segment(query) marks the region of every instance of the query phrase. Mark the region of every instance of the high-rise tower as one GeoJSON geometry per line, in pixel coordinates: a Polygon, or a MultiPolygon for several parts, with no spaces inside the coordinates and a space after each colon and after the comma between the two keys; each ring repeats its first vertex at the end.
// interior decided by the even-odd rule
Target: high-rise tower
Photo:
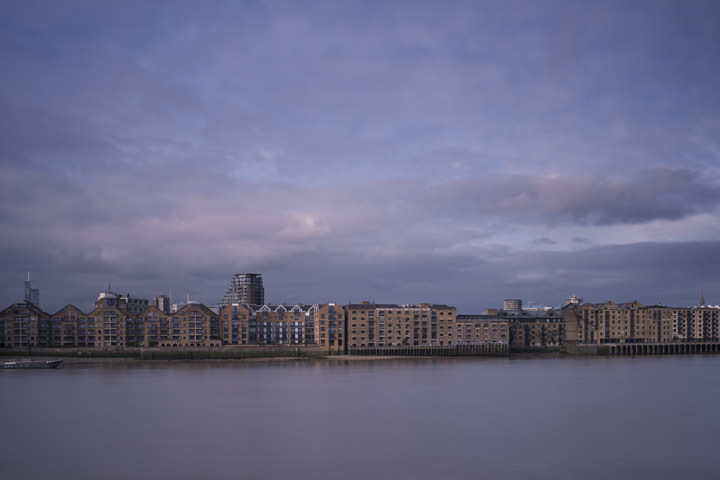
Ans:
{"type": "Polygon", "coordinates": [[[219,304],[221,307],[233,304],[233,303],[263,305],[264,303],[264,289],[261,274],[251,273],[241,273],[233,275],[231,285],[228,289],[223,299],[219,304]]]}
{"type": "Polygon", "coordinates": [[[30,280],[30,271],[27,274],[27,279],[25,282],[25,302],[30,303],[38,307],[40,303],[40,294],[38,288],[32,288],[30,280]]]}

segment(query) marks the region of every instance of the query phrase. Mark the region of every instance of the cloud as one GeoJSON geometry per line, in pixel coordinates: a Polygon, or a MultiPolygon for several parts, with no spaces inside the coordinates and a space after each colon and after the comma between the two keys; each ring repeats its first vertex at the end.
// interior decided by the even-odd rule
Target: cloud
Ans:
{"type": "MultiPolygon", "coordinates": [[[[206,302],[214,304],[231,275],[240,270],[260,271],[277,283],[279,290],[268,289],[270,299],[280,301],[337,300],[371,297],[408,302],[426,300],[486,306],[502,289],[531,291],[533,298],[552,297],[550,286],[562,293],[572,285],[595,289],[625,284],[620,266],[645,269],[635,251],[628,253],[616,246],[623,259],[616,272],[607,269],[613,263],[603,246],[589,246],[559,229],[551,237],[537,235],[563,221],[583,231],[594,217],[606,219],[597,228],[623,229],[625,224],[665,219],[673,229],[686,230],[680,222],[697,210],[713,211],[718,207],[709,201],[717,192],[691,171],[644,172],[619,181],[604,178],[532,177],[498,177],[427,184],[391,180],[353,184],[249,182],[198,169],[197,164],[181,164],[168,171],[161,166],[92,170],[81,183],[56,174],[9,165],[3,166],[0,187],[4,199],[0,213],[10,234],[0,240],[9,271],[41,270],[52,277],[64,274],[85,279],[71,297],[90,294],[109,282],[147,297],[162,291],[188,292],[206,302]],[[624,197],[620,203],[611,195],[605,205],[597,193],[609,190],[624,197]],[[671,198],[683,207],[665,212],[661,206],[671,198]],[[627,215],[626,208],[637,208],[643,215],[627,215]],[[604,260],[590,263],[583,255],[604,260]],[[508,241],[501,236],[507,233],[516,239],[508,241]],[[585,271],[594,273],[584,280],[585,271]]],[[[11,290],[11,278],[2,281],[11,290]]]]}
{"type": "Polygon", "coordinates": [[[57,5],[3,4],[0,55],[5,65],[0,81],[0,258],[3,262],[0,300],[13,297],[28,268],[48,298],[85,301],[107,282],[145,296],[172,289],[211,303],[222,295],[233,272],[251,270],[265,273],[275,302],[372,297],[384,301],[441,301],[470,307],[496,306],[502,297],[520,295],[553,302],[561,291],[578,288],[619,296],[634,284],[642,296],[664,291],[668,299],[682,299],[696,279],[715,282],[693,250],[704,250],[718,234],[719,181],[716,170],[720,127],[716,81],[720,68],[716,5],[709,3],[603,3],[590,9],[567,2],[452,3],[360,2],[221,2],[209,5],[180,2],[168,6],[138,2],[99,6],[70,1],[57,5]],[[673,264],[676,289],[656,288],[667,254],[689,259],[686,268],[673,264]]]}
{"type": "MultiPolygon", "coordinates": [[[[616,177],[596,175],[590,176],[549,175],[545,176],[509,175],[488,174],[482,177],[470,177],[444,182],[427,183],[419,180],[386,182],[359,187],[378,201],[390,205],[398,205],[404,215],[414,216],[417,220],[424,217],[464,220],[468,223],[503,220],[511,224],[519,222],[553,226],[558,224],[607,225],[644,223],[659,219],[675,220],[701,212],[715,212],[720,202],[720,185],[705,179],[698,172],[685,169],[656,169],[629,173],[616,177]]],[[[431,169],[427,174],[429,178],[437,178],[431,169]]],[[[361,197],[360,191],[353,194],[361,197]]]]}

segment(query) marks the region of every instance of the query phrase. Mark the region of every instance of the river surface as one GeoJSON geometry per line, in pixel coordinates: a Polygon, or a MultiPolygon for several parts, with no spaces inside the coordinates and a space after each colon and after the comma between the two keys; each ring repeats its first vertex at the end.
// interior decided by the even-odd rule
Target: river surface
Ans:
{"type": "Polygon", "coordinates": [[[398,479],[635,479],[720,478],[720,356],[688,356],[595,358],[449,359],[338,361],[113,364],[105,366],[70,366],[59,370],[0,371],[0,475],[6,479],[398,479]]]}

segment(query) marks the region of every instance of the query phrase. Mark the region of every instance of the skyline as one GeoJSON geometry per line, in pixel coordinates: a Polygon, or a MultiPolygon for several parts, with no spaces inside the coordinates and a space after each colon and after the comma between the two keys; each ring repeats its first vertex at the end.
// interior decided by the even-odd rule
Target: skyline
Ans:
{"type": "MultiPolygon", "coordinates": [[[[41,302],[30,300],[29,302],[49,314],[60,311],[67,307],[75,307],[85,312],[89,312],[97,308],[97,302],[101,299],[101,295],[109,294],[119,296],[147,301],[151,308],[156,297],[169,296],[171,312],[176,307],[181,308],[186,305],[191,304],[201,305],[206,307],[223,308],[223,301],[211,303],[199,302],[191,297],[189,293],[183,294],[175,294],[166,291],[151,295],[144,295],[124,290],[114,290],[109,283],[105,288],[98,292],[98,297],[91,296],[82,303],[64,303],[61,307],[51,308],[44,307],[41,302]]],[[[634,300],[608,299],[600,301],[588,301],[575,295],[568,295],[563,303],[557,304],[551,304],[544,302],[526,301],[520,298],[505,297],[496,304],[485,309],[485,312],[493,310],[512,312],[514,307],[506,308],[507,302],[518,302],[521,310],[533,311],[539,307],[544,308],[558,309],[569,303],[601,305],[608,302],[618,304],[638,302],[634,300]]],[[[378,302],[373,299],[351,300],[339,301],[335,299],[324,298],[319,300],[291,302],[278,301],[250,302],[237,301],[230,304],[259,306],[266,305],[276,307],[282,305],[288,306],[321,304],[358,305],[362,304],[403,305],[409,306],[422,304],[437,305],[446,305],[455,309],[457,306],[444,302],[428,302],[420,300],[410,303],[386,301],[378,302]]],[[[653,305],[644,305],[674,308],[720,308],[720,304],[705,302],[703,289],[701,289],[698,302],[685,305],[670,305],[660,302],[653,305]]],[[[26,290],[24,303],[27,303],[27,289],[32,287],[30,278],[30,272],[28,272],[28,279],[24,284],[26,290]]],[[[18,299],[7,305],[0,304],[0,309],[8,307],[15,303],[22,304],[24,299],[18,299]]],[[[458,314],[478,315],[481,311],[469,312],[463,312],[458,310],[458,314]]],[[[32,288],[34,295],[39,296],[39,288],[32,288]]],[[[229,296],[226,291],[225,299],[229,296]]]]}
{"type": "Polygon", "coordinates": [[[103,3],[65,1],[0,5],[0,58],[5,66],[0,82],[0,262],[0,302],[21,301],[22,283],[29,269],[44,305],[82,304],[109,283],[140,297],[171,291],[209,305],[218,302],[235,272],[262,272],[269,302],[335,301],[430,302],[453,304],[462,312],[497,307],[505,297],[558,305],[573,293],[590,302],[638,300],[642,304],[692,305],[702,290],[711,305],[720,299],[720,178],[720,36],[715,25],[720,5],[712,1],[566,2],[313,2],[103,3]]]}

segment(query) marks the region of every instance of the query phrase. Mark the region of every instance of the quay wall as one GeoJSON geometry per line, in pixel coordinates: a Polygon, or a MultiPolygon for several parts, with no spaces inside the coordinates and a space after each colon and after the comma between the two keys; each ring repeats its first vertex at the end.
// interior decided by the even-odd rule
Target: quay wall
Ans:
{"type": "Polygon", "coordinates": [[[358,356],[413,357],[506,357],[525,354],[554,355],[562,354],[576,356],[625,356],[658,355],[709,354],[720,353],[720,342],[699,342],[691,343],[621,344],[590,345],[580,344],[561,349],[554,347],[517,348],[506,345],[495,344],[441,346],[405,346],[350,348],[345,353],[319,346],[287,346],[283,345],[204,347],[170,349],[166,348],[130,348],[118,349],[58,347],[44,348],[0,348],[0,356],[14,357],[109,358],[123,358],[143,360],[183,360],[273,358],[277,357],[294,358],[316,358],[347,355],[358,356]]]}
{"type": "Polygon", "coordinates": [[[265,358],[282,357],[313,358],[340,354],[336,351],[330,350],[326,347],[308,346],[299,347],[295,346],[234,346],[230,347],[201,347],[172,349],[164,348],[134,348],[114,349],[92,348],[43,348],[35,347],[31,349],[25,348],[8,348],[0,349],[0,355],[8,357],[27,357],[32,356],[51,357],[94,358],[132,358],[142,360],[187,360],[265,358]]]}
{"type": "Polygon", "coordinates": [[[353,355],[401,356],[459,357],[460,356],[496,356],[505,357],[509,355],[509,348],[507,344],[474,344],[472,345],[432,346],[385,346],[349,348],[348,354],[353,355]]]}

